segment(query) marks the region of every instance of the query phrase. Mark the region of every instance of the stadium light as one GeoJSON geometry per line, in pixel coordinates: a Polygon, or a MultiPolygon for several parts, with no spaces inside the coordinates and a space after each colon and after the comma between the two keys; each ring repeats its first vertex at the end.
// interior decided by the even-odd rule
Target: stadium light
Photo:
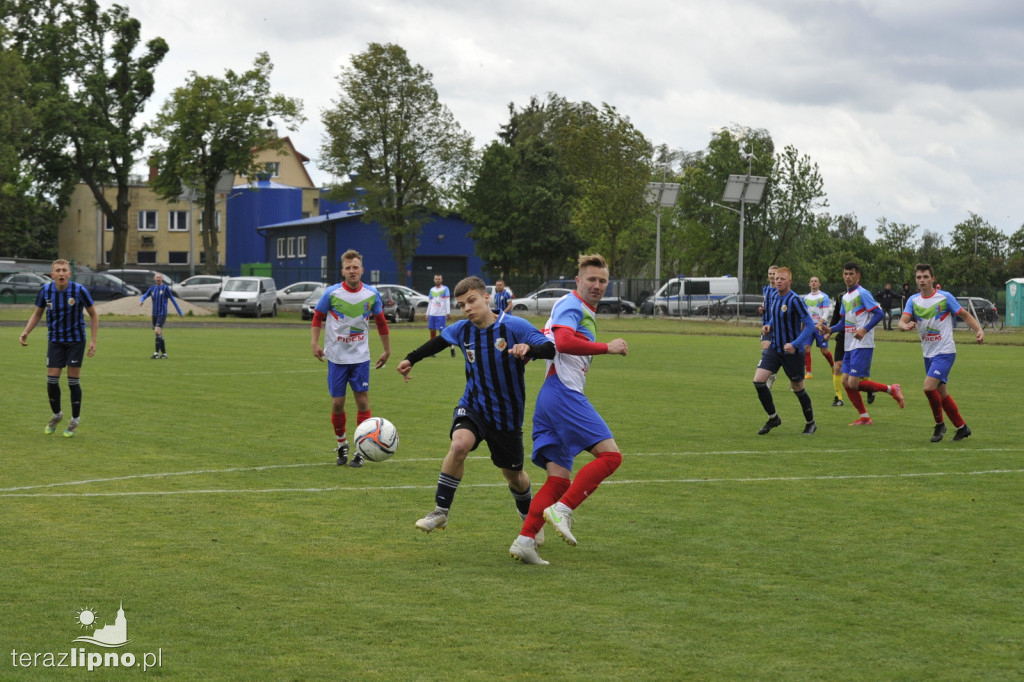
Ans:
{"type": "Polygon", "coordinates": [[[744,175],[730,175],[722,198],[724,202],[739,203],[740,207],[738,211],[740,218],[738,261],[738,281],[740,297],[744,292],[743,285],[745,204],[756,204],[761,202],[768,178],[761,176],[753,176],[748,173],[744,175]]]}
{"type": "Polygon", "coordinates": [[[661,251],[661,218],[662,208],[668,208],[675,205],[680,187],[678,183],[655,182],[647,184],[646,188],[648,204],[657,206],[656,256],[656,264],[655,277],[659,287],[661,283],[660,261],[661,251]]]}

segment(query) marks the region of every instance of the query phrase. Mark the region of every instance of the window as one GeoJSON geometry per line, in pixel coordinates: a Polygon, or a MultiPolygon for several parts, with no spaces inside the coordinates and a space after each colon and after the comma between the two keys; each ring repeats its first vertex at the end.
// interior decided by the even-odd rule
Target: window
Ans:
{"type": "Polygon", "coordinates": [[[104,214],[101,214],[101,217],[105,231],[113,231],[114,228],[112,223],[110,222],[108,217],[104,214]]]}
{"type": "Polygon", "coordinates": [[[301,258],[305,258],[307,254],[306,251],[306,244],[307,236],[298,236],[297,239],[296,250],[297,248],[297,257],[301,258]]]}
{"type": "Polygon", "coordinates": [[[271,174],[272,177],[276,177],[279,176],[280,166],[280,162],[267,162],[265,165],[267,172],[271,174]]]}
{"type": "Polygon", "coordinates": [[[285,259],[285,250],[286,242],[285,238],[277,238],[276,243],[277,249],[277,259],[285,259]]]}
{"type": "Polygon", "coordinates": [[[168,255],[168,264],[189,264],[189,251],[170,251],[168,255]]]}
{"type": "MultiPolygon", "coordinates": [[[[214,223],[217,233],[221,231],[221,211],[215,211],[214,218],[214,223]]],[[[200,221],[203,221],[205,217],[205,211],[200,211],[200,221]]],[[[200,222],[200,231],[204,230],[203,229],[203,222],[200,222]]]]}
{"type": "MultiPolygon", "coordinates": [[[[206,253],[205,249],[199,252],[200,254],[200,264],[205,264],[207,260],[206,257],[206,253]]],[[[219,263],[219,250],[217,253],[217,259],[219,263]]]]}
{"type": "Polygon", "coordinates": [[[141,264],[157,264],[157,251],[141,251],[140,249],[137,253],[136,263],[141,264]]]}
{"type": "Polygon", "coordinates": [[[287,237],[287,258],[295,258],[295,237],[287,237]]]}
{"type": "Polygon", "coordinates": [[[138,231],[157,231],[157,211],[138,211],[138,231]]]}
{"type": "Polygon", "coordinates": [[[188,220],[188,211],[169,211],[169,231],[188,231],[189,227],[188,220]]]}
{"type": "Polygon", "coordinates": [[[111,251],[107,250],[109,251],[105,251],[104,256],[104,264],[110,264],[111,260],[111,251]]]}

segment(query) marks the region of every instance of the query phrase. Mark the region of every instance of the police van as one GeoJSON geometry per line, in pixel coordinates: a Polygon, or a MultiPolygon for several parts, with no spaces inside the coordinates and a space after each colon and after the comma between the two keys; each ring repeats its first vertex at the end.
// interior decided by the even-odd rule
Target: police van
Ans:
{"type": "Polygon", "coordinates": [[[645,314],[653,314],[665,316],[691,315],[698,311],[707,311],[709,304],[739,292],[738,279],[730,276],[718,277],[685,277],[679,276],[669,280],[653,295],[646,300],[642,307],[645,314]]]}

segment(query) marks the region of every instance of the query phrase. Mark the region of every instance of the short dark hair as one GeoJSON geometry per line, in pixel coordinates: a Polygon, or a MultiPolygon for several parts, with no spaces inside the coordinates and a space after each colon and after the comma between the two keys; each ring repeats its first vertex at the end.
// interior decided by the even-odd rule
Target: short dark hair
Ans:
{"type": "Polygon", "coordinates": [[[843,267],[844,271],[847,270],[851,270],[860,273],[861,271],[859,266],[856,262],[852,261],[847,261],[849,262],[844,263],[843,267]]]}
{"type": "Polygon", "coordinates": [[[934,278],[934,271],[931,265],[927,263],[918,263],[915,267],[915,272],[926,271],[930,273],[934,278]]]}
{"type": "Polygon", "coordinates": [[[456,298],[465,294],[472,290],[478,290],[486,294],[486,284],[480,277],[474,276],[470,276],[459,281],[454,290],[454,295],[456,298]]]}
{"type": "Polygon", "coordinates": [[[607,260],[601,255],[596,253],[594,254],[581,254],[578,259],[578,269],[581,270],[585,267],[596,267],[606,269],[608,269],[607,260]]]}

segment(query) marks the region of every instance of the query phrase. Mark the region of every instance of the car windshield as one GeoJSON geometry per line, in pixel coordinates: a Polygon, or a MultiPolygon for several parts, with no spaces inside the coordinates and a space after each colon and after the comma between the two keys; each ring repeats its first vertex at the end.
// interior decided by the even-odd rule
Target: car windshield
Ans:
{"type": "Polygon", "coordinates": [[[229,280],[226,284],[224,288],[225,291],[256,291],[258,288],[258,282],[254,280],[229,280]]]}

